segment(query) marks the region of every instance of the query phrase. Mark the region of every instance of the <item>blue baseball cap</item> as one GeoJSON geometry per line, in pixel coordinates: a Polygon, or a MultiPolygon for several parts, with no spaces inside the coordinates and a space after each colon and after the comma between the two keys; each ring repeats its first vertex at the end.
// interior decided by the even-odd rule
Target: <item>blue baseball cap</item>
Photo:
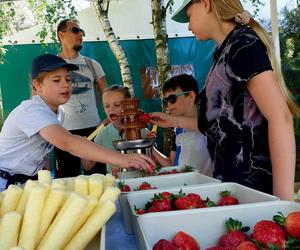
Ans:
{"type": "Polygon", "coordinates": [[[185,23],[189,22],[189,19],[186,13],[186,12],[188,5],[193,1],[191,0],[184,0],[182,5],[180,7],[173,15],[171,18],[173,20],[180,23],[185,23]]]}
{"type": "Polygon", "coordinates": [[[63,59],[55,55],[49,54],[44,54],[33,59],[32,63],[31,76],[31,80],[35,79],[40,72],[48,72],[64,67],[68,69],[69,71],[72,70],[78,70],[79,68],[77,65],[68,63],[63,59]]]}

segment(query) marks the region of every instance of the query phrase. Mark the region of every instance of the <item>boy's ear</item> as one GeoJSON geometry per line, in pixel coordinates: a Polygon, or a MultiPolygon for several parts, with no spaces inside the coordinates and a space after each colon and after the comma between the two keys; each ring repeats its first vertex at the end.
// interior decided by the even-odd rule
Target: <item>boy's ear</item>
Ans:
{"type": "Polygon", "coordinates": [[[35,80],[32,80],[32,84],[35,89],[35,90],[39,90],[40,88],[40,83],[37,79],[33,79],[35,80]]]}
{"type": "Polygon", "coordinates": [[[189,95],[190,97],[193,101],[194,103],[196,99],[196,93],[193,91],[189,91],[189,95]]]}

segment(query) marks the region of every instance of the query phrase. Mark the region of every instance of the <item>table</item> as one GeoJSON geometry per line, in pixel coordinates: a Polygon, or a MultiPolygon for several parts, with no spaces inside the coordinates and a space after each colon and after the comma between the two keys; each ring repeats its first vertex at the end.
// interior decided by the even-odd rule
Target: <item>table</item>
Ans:
{"type": "Polygon", "coordinates": [[[126,233],[123,223],[120,208],[119,201],[116,202],[117,207],[117,211],[116,212],[110,219],[106,224],[106,241],[105,239],[106,250],[137,250],[136,240],[136,236],[134,235],[130,235],[126,233]]]}

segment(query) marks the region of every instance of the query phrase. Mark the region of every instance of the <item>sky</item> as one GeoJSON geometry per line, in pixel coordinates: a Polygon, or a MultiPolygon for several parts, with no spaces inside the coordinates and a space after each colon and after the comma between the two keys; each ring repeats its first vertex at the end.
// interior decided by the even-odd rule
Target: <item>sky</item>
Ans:
{"type": "MultiPolygon", "coordinates": [[[[270,18],[270,1],[275,1],[273,0],[265,0],[265,5],[261,7],[260,8],[258,15],[259,19],[264,19],[269,20],[270,18]]],[[[296,7],[296,0],[277,0],[277,4],[278,14],[282,10],[284,6],[289,6],[287,7],[292,8],[296,7]]],[[[249,10],[252,14],[254,9],[249,3],[245,3],[243,0],[242,3],[245,9],[249,10]]]]}

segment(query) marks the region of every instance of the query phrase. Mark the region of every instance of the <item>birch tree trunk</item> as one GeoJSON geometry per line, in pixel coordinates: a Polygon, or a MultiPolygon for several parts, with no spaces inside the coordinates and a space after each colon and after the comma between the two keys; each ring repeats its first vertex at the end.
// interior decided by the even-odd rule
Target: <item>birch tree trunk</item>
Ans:
{"type": "MultiPolygon", "coordinates": [[[[156,53],[158,76],[160,91],[161,100],[163,95],[162,90],[163,85],[166,80],[170,77],[171,73],[171,69],[169,57],[168,40],[167,30],[166,25],[166,11],[169,4],[174,0],[169,0],[165,8],[164,5],[164,0],[151,0],[152,18],[152,22],[154,30],[154,34],[156,53]]],[[[163,141],[163,153],[169,156],[171,143],[170,139],[171,129],[164,129],[163,136],[164,140],[163,141]]],[[[162,106],[162,110],[166,110],[164,106],[162,106]]]]}
{"type": "Polygon", "coordinates": [[[157,64],[158,76],[160,88],[160,93],[162,97],[162,87],[164,83],[169,77],[171,73],[170,61],[169,59],[168,38],[166,24],[166,11],[167,7],[164,7],[164,0],[151,0],[152,17],[152,21],[154,30],[154,34],[156,53],[157,64]]]}
{"type": "Polygon", "coordinates": [[[101,4],[101,1],[98,1],[93,3],[97,13],[100,22],[109,45],[115,57],[119,64],[120,68],[121,75],[124,86],[128,87],[132,95],[134,94],[133,89],[133,85],[130,70],[128,61],[126,55],[117,38],[111,26],[108,16],[108,6],[106,10],[104,10],[101,4]]]}

